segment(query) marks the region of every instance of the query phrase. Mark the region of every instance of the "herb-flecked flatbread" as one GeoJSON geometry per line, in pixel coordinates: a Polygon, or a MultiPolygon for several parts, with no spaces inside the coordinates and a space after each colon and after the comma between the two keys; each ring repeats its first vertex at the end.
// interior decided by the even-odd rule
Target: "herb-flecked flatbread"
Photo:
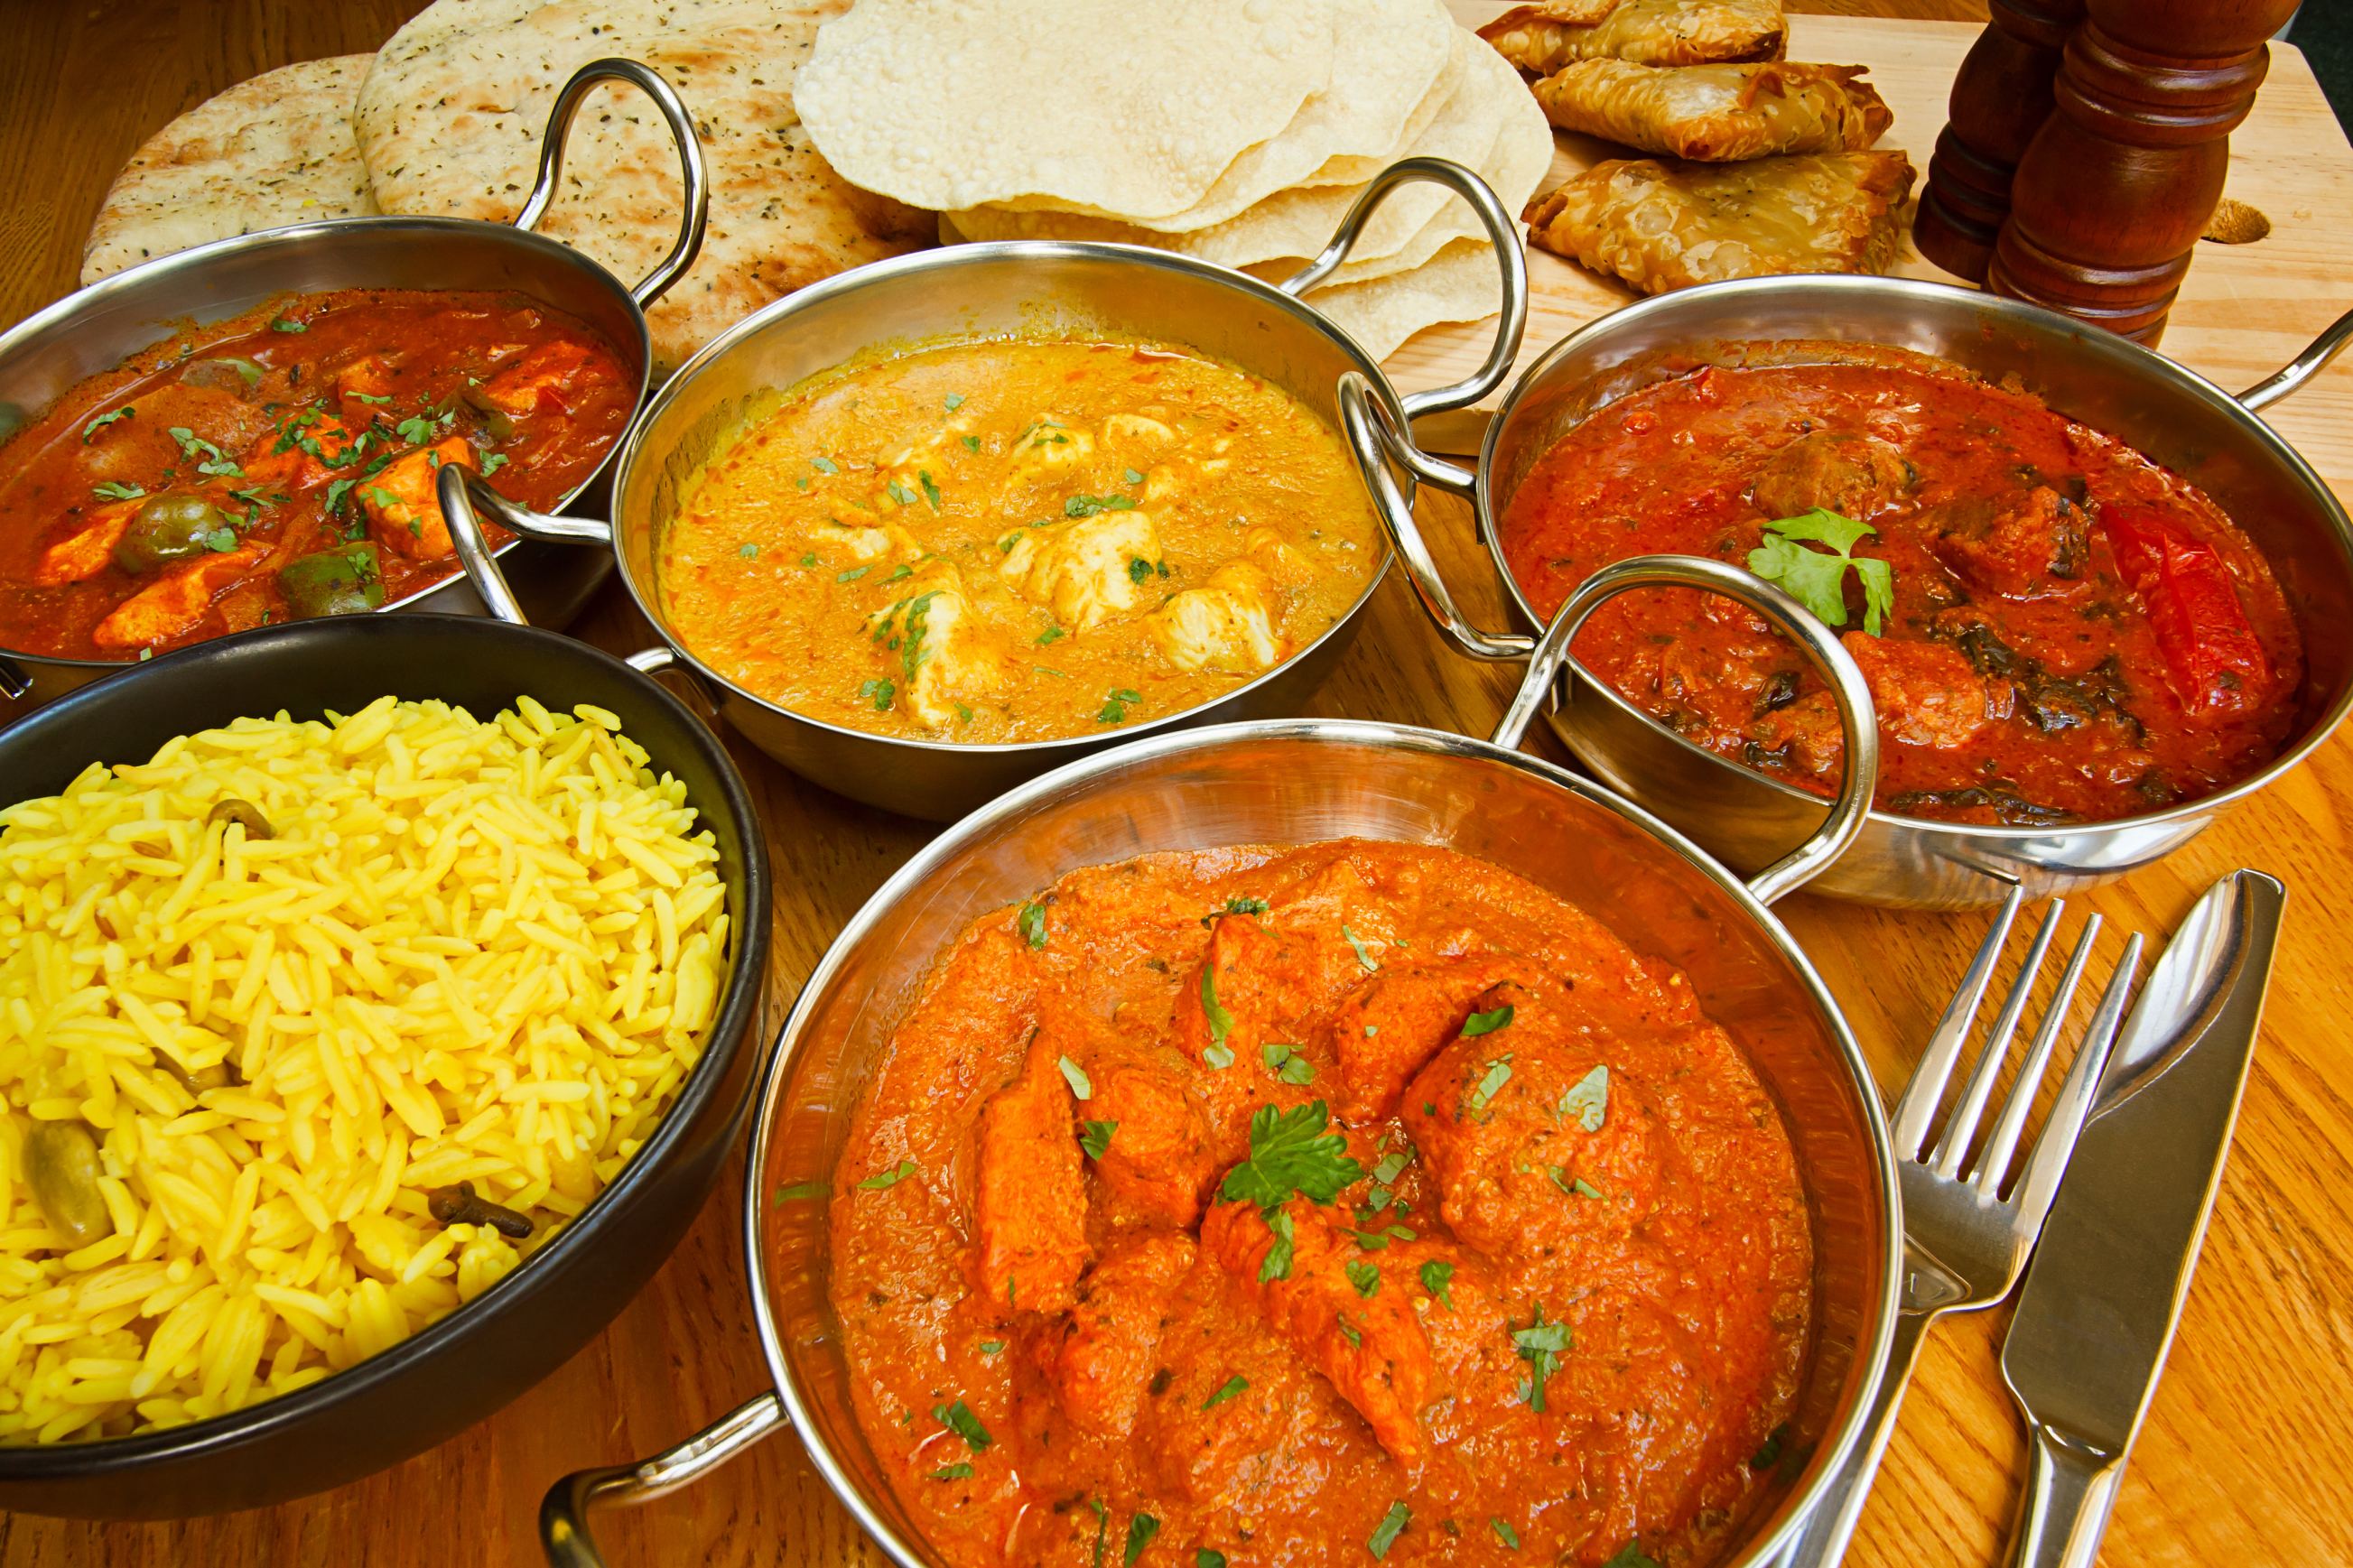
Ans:
{"type": "Polygon", "coordinates": [[[1893,123],[1893,113],[1862,77],[1864,67],[1773,63],[1654,67],[1611,59],[1576,61],[1534,85],[1534,93],[1551,122],[1564,129],[1600,136],[1645,152],[1695,161],[1727,162],[1779,154],[1852,152],[1869,148],[1893,123]]]}
{"type": "Polygon", "coordinates": [[[1724,279],[1814,272],[1878,272],[1893,260],[1915,169],[1901,152],[1859,152],[1768,158],[1730,164],[1649,160],[1607,161],[1540,197],[1525,211],[1532,242],[1650,294],[1724,279]]]}
{"type": "Polygon", "coordinates": [[[376,212],[350,121],[354,99],[374,57],[354,54],[292,64],[241,82],[171,121],[142,145],[109,189],[86,243],[81,281],[85,285],[150,258],[257,230],[376,212]]]}
{"type": "Polygon", "coordinates": [[[1517,7],[1480,30],[1480,35],[1524,73],[1546,77],[1577,59],[1614,58],[1658,66],[1779,59],[1786,52],[1787,32],[1781,0],[1551,0],[1546,4],[1517,7]]]}

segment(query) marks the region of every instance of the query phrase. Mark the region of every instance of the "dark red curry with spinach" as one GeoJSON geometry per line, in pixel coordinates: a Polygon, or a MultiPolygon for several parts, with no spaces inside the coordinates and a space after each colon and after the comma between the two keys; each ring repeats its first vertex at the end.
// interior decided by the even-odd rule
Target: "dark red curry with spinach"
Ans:
{"type": "Polygon", "coordinates": [[[291,297],[250,314],[167,341],[113,371],[80,383],[0,450],[0,647],[52,658],[128,660],[271,622],[368,610],[432,586],[459,570],[434,491],[438,468],[454,461],[477,469],[522,504],[550,507],[592,474],[630,418],[639,385],[621,353],[586,324],[517,294],[374,290],[291,297]]]}
{"type": "MultiPolygon", "coordinates": [[[[2116,819],[2199,798],[2242,780],[2276,756],[2294,730],[2303,662],[2300,635],[2267,561],[2202,492],[2113,438],[2053,413],[2034,397],[1913,356],[1881,363],[1710,367],[1627,396],[1584,420],[1540,459],[1504,512],[1500,537],[1512,574],[1545,616],[1599,567],[1640,552],[1686,552],[1743,563],[1788,588],[1843,634],[1875,697],[1884,748],[1878,805],[1905,816],[2023,826],[2116,819]]],[[[1693,742],[1820,795],[1836,785],[1843,756],[1834,704],[1794,646],[1733,603],[1689,590],[1644,590],[1605,604],[1579,636],[1575,653],[1586,668],[1693,742]]]]}

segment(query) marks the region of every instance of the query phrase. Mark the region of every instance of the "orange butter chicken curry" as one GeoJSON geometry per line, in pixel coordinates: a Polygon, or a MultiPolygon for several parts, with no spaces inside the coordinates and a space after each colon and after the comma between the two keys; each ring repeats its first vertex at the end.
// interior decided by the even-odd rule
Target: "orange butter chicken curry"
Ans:
{"type": "Polygon", "coordinates": [[[638,384],[619,353],[585,324],[520,295],[372,290],[289,298],[241,318],[181,335],[78,385],[0,450],[0,647],[51,658],[123,661],[276,621],[368,610],[432,586],[459,571],[435,494],[435,471],[450,461],[476,468],[524,505],[551,507],[592,474],[631,416],[638,384]]]}
{"type": "Polygon", "coordinates": [[[1187,350],[1138,343],[1015,338],[947,343],[849,364],[782,395],[695,479],[659,544],[658,579],[670,628],[696,658],[741,688],[813,719],[883,734],[957,742],[1017,742],[1088,734],[1195,708],[1256,678],[1320,637],[1359,599],[1383,552],[1353,464],[1329,425],[1281,388],[1187,350]]]}
{"type": "Polygon", "coordinates": [[[1165,1563],[1188,1568],[1434,1563],[1697,1564],[1711,1561],[1780,1447],[1808,1340],[1813,1243],[1808,1205],[1778,1110],[1740,1050],[1702,1011],[1680,972],[1638,956],[1590,914],[1489,863],[1436,847],[1345,841],[1155,856],[1080,871],[969,928],[944,951],[895,1034],[856,1115],[831,1187],[829,1285],[865,1436],[935,1552],[955,1565],[1165,1563]]]}
{"type": "MultiPolygon", "coordinates": [[[[1878,362],[1712,367],[1628,395],[1588,416],[1541,458],[1505,509],[1499,537],[1511,574],[1543,616],[1601,565],[1644,552],[1688,552],[1741,563],[1788,589],[1843,635],[1874,694],[1883,742],[1879,805],[1906,816],[2021,826],[2118,818],[2194,800],[2241,781],[2276,757],[2296,723],[2303,662],[2300,634],[2269,564],[2253,542],[2201,491],[2114,438],[2056,414],[2031,395],[1891,350],[1878,362]]],[[[1583,667],[1691,742],[1804,789],[1828,794],[1840,777],[1843,751],[1830,693],[1793,646],[1745,609],[1690,590],[1648,590],[1604,604],[1578,637],[1583,667]]]]}

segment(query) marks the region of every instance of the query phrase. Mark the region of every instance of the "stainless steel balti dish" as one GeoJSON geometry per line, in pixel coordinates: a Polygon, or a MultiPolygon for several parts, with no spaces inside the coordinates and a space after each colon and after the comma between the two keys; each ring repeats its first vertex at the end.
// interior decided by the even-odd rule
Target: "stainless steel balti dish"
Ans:
{"type": "Polygon", "coordinates": [[[1345,650],[1386,570],[1386,555],[1351,606],[1319,637],[1258,679],[1190,710],[1099,735],[1008,744],[965,744],[881,735],[827,723],[753,694],[700,662],[672,632],[654,562],[686,484],[735,437],[756,401],[878,347],[947,337],[1083,331],[1187,345],[1283,388],[1337,425],[1335,388],[1350,374],[1397,420],[1472,405],[1502,384],[1520,345],[1526,312],[1525,262],[1511,216],[1476,174],[1444,159],[1400,161],[1372,182],[1313,264],[1275,286],[1226,268],[1157,250],[1100,243],[1007,242],[951,247],[866,266],[813,286],[757,311],[704,347],[654,398],[619,447],[609,521],[539,515],[508,503],[455,470],[444,472],[441,500],[455,540],[485,597],[497,604],[503,591],[479,549],[475,508],[530,539],[591,545],[617,563],[620,576],[678,662],[707,679],[725,717],[775,760],[836,792],[913,816],[950,819],[1022,781],[1094,751],[1162,729],[1297,711],[1345,650]],[[1389,190],[1412,180],[1440,183],[1472,205],[1495,242],[1501,265],[1501,313],[1488,359],[1477,374],[1452,385],[1399,397],[1377,363],[1340,328],[1297,297],[1341,265],[1365,223],[1389,190]]]}
{"type": "MultiPolygon", "coordinates": [[[[709,200],[703,157],[690,114],[668,82],[639,62],[609,58],[585,65],[561,89],[550,115],[534,186],[512,226],[458,218],[363,216],[266,230],[158,258],[69,295],[0,335],[0,440],[79,383],[184,330],[235,317],[286,294],[366,289],[514,291],[584,321],[617,347],[635,376],[638,402],[651,383],[652,355],[645,312],[691,266],[702,243],[709,200]],[[608,80],[634,85],[653,99],[678,145],[686,194],[681,232],[668,256],[632,287],[579,251],[533,231],[558,193],[566,135],[581,103],[596,85],[608,80]]],[[[499,549],[537,618],[561,626],[578,613],[608,569],[602,560],[518,539],[499,549]]],[[[125,667],[120,662],[47,658],[0,648],[0,694],[42,701],[125,667]]],[[[378,608],[480,614],[482,605],[460,575],[378,608]]],[[[565,503],[601,479],[613,458],[601,465],[564,498],[565,503]]]]}
{"type": "Polygon", "coordinates": [[[1393,724],[1329,720],[1264,721],[1160,733],[1081,760],[1011,792],[955,826],[908,863],[855,914],[811,974],[782,1031],[761,1090],[742,1207],[752,1307],[774,1386],[694,1436],[650,1460],[564,1477],[543,1502],[542,1542],[556,1568],[598,1568],[590,1510],[644,1502],[689,1483],[786,1426],[860,1527],[902,1568],[928,1568],[940,1561],[899,1509],[858,1426],[827,1290],[828,1233],[824,1205],[777,1202],[779,1185],[834,1169],[864,1083],[941,946],[976,916],[1021,900],[1072,869],[1159,851],[1356,837],[1440,846],[1495,861],[1593,911],[1634,948],[1683,968],[1707,1013],[1740,1043],[1783,1108],[1812,1212],[1817,1258],[1810,1348],[1788,1451],[1805,1456],[1777,1473],[1720,1568],[1759,1568],[1773,1561],[1859,1436],[1893,1331],[1902,1248],[1894,1159],[1876,1093],[1845,1019],[1801,949],[1767,906],[1832,863],[1860,832],[1878,767],[1876,723],[1862,673],[1829,632],[1780,591],[1719,562],[1667,556],[1632,559],[1595,574],[1564,608],[1492,742],[1393,724]],[[1569,638],[1594,605],[1628,587],[1704,586],[1740,598],[1787,631],[1820,663],[1838,700],[1854,764],[1831,816],[1795,854],[1746,883],[1653,815],[1596,784],[1514,750],[1565,664],[1569,638]]]}
{"type": "MultiPolygon", "coordinates": [[[[2306,669],[2297,731],[2274,762],[2234,786],[2160,811],[2080,826],[2020,827],[1936,822],[1875,810],[1856,843],[1814,886],[1833,896],[1886,905],[1957,909],[1998,901],[2014,882],[2044,893],[2109,880],[2179,848],[2223,811],[2292,770],[2330,735],[2353,704],[2353,522],[2322,478],[2255,413],[2304,383],[2353,338],[2353,314],[2338,321],[2285,369],[2237,397],[2144,346],[2035,306],[1948,286],[1893,278],[1830,275],[1725,281],[1651,299],[1601,318],[1565,338],[1522,374],[1489,426],[1475,473],[1418,451],[1359,390],[1341,396],[1353,446],[1425,607],[1456,647],[1479,659],[1526,658],[1534,639],[1526,632],[1484,633],[1463,618],[1436,568],[1388,468],[1472,500],[1497,575],[1523,626],[1541,625],[1504,562],[1497,523],[1538,458],[1569,428],[1615,400],[1767,340],[1886,346],[1933,355],[1996,381],[2010,376],[2059,413],[2114,436],[2202,489],[2254,540],[2274,564],[2306,640],[2306,669]]],[[[1783,854],[1821,822],[1820,798],[1724,759],[1686,741],[1571,663],[1547,716],[1565,743],[1591,772],[1736,868],[1755,868],[1783,854]]]]}

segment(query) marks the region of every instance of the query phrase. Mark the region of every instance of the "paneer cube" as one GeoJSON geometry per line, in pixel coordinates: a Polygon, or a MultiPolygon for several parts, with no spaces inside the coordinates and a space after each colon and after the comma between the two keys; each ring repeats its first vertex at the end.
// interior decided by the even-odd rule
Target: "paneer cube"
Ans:
{"type": "Polygon", "coordinates": [[[1011,677],[1011,666],[977,614],[962,575],[953,564],[935,559],[906,580],[904,595],[869,620],[871,643],[887,662],[891,699],[918,722],[934,730],[944,730],[963,718],[957,708],[998,693],[1011,677]]]}
{"type": "Polygon", "coordinates": [[[159,646],[195,628],[210,611],[213,602],[268,557],[268,545],[249,542],[229,552],[204,556],[174,569],[116,606],[92,631],[93,641],[100,647],[121,650],[159,646]]]}
{"type": "Polygon", "coordinates": [[[1008,492],[1025,486],[1062,476],[1088,462],[1096,450],[1096,441],[1091,433],[1056,421],[1051,416],[1042,414],[1015,438],[1008,450],[1006,488],[1008,492]]]}
{"type": "Polygon", "coordinates": [[[471,447],[464,438],[453,437],[396,460],[373,478],[361,482],[354,492],[378,544],[417,560],[439,559],[452,553],[454,547],[437,496],[438,468],[452,463],[470,468],[478,467],[471,447]]]}
{"type": "Polygon", "coordinates": [[[1219,566],[1202,587],[1180,592],[1149,617],[1151,634],[1170,663],[1184,670],[1246,674],[1271,668],[1287,655],[1287,644],[1273,626],[1278,593],[1265,572],[1249,562],[1235,560],[1219,566]]]}
{"type": "Polygon", "coordinates": [[[1071,521],[1029,527],[1009,536],[997,572],[1008,585],[1029,601],[1047,607],[1065,631],[1082,631],[1129,614],[1146,600],[1145,584],[1157,579],[1162,549],[1151,514],[1140,510],[1107,510],[1071,521]]]}
{"type": "Polygon", "coordinates": [[[913,535],[902,525],[887,521],[870,526],[856,526],[830,516],[811,527],[810,542],[841,552],[853,562],[863,563],[883,560],[912,561],[923,552],[913,535]]]}

